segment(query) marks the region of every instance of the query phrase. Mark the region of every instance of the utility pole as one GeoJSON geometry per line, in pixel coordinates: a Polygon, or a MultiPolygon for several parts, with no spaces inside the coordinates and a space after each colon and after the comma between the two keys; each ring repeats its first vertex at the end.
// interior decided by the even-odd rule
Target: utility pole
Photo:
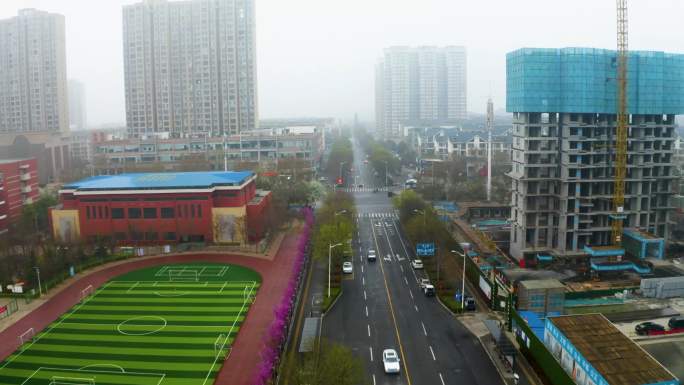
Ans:
{"type": "Polygon", "coordinates": [[[228,172],[228,165],[227,146],[227,141],[226,134],[224,131],[223,136],[223,142],[224,162],[224,171],[228,172]]]}
{"type": "Polygon", "coordinates": [[[339,243],[335,244],[329,244],[328,266],[328,287],[327,296],[330,297],[331,293],[331,253],[332,249],[341,245],[342,245],[342,243],[339,243]]]}
{"type": "Polygon", "coordinates": [[[486,123],[488,132],[487,151],[487,176],[486,193],[487,201],[491,201],[491,189],[492,167],[492,132],[494,115],[493,112],[493,103],[491,98],[489,98],[487,104],[487,108],[486,123]]]}

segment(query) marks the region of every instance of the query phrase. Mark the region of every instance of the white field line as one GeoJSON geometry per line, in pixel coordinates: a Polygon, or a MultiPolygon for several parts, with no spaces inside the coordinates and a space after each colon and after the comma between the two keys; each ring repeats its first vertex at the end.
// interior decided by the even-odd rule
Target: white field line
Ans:
{"type": "Polygon", "coordinates": [[[21,356],[22,353],[30,348],[34,344],[44,337],[45,335],[49,334],[51,330],[60,325],[74,313],[93,298],[95,297],[111,283],[109,282],[99,288],[93,295],[89,296],[83,301],[82,301],[75,306],[60,320],[56,323],[51,324],[49,328],[32,340],[25,348],[20,350],[18,354],[13,355],[10,359],[6,360],[4,364],[0,368],[0,370],[3,369],[17,358],[21,356]]]}
{"type": "MultiPolygon", "coordinates": [[[[226,342],[230,337],[230,335],[235,326],[238,319],[241,315],[247,302],[247,299],[243,299],[243,304],[240,311],[235,319],[232,324],[227,335],[226,342]]],[[[215,357],[213,362],[202,385],[206,385],[220,355],[218,353],[215,357]]],[[[251,296],[253,290],[256,283],[257,282],[253,282],[248,294],[248,296],[251,296]]]]}
{"type": "Polygon", "coordinates": [[[139,282],[136,282],[133,286],[129,288],[126,292],[129,293],[136,287],[139,285],[139,282]]]}

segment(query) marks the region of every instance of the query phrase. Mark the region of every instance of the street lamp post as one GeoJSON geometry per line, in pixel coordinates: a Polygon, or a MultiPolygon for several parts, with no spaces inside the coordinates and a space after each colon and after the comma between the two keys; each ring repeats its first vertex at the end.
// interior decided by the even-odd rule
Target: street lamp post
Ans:
{"type": "Polygon", "coordinates": [[[328,297],[330,297],[331,293],[331,252],[333,248],[337,247],[342,245],[342,243],[338,243],[336,244],[329,244],[328,266],[328,297]]]}
{"type": "Polygon", "coordinates": [[[387,190],[388,186],[388,161],[383,161],[385,164],[385,187],[387,190]]]}
{"type": "Polygon", "coordinates": [[[462,276],[462,283],[461,302],[461,306],[462,312],[464,309],[465,287],[465,280],[466,258],[466,253],[465,249],[462,254],[455,250],[451,250],[451,252],[463,257],[462,276]]]}
{"type": "Polygon", "coordinates": [[[40,268],[36,266],[32,268],[36,271],[37,275],[37,278],[39,290],[39,296],[42,296],[42,287],[40,277],[40,268]]]}
{"type": "Polygon", "coordinates": [[[341,180],[342,178],[342,171],[343,165],[344,165],[348,162],[344,162],[344,161],[340,163],[338,179],[341,180]]]}

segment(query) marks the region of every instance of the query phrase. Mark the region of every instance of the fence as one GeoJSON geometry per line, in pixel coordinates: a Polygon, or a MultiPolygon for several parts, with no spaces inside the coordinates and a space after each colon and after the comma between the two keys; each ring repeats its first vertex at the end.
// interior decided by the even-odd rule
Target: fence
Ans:
{"type": "Polygon", "coordinates": [[[18,311],[18,307],[17,300],[16,298],[13,298],[5,305],[0,306],[0,319],[3,319],[8,317],[12,314],[18,311]]]}

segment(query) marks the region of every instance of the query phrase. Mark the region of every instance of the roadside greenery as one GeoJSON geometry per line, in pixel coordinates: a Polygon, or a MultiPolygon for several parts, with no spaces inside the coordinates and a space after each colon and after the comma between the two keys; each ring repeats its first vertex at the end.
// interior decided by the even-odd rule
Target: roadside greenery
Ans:
{"type": "Polygon", "coordinates": [[[326,174],[333,183],[340,174],[347,175],[353,164],[353,151],[352,144],[349,138],[344,136],[338,136],[333,143],[326,164],[326,174]]]}
{"type": "Polygon", "coordinates": [[[387,177],[388,183],[392,183],[392,175],[400,174],[402,161],[399,157],[392,155],[397,151],[397,147],[392,141],[384,142],[376,141],[371,135],[364,131],[357,131],[356,135],[359,139],[364,151],[367,155],[369,164],[375,172],[379,181],[384,184],[386,169],[388,174],[387,177]]]}
{"type": "Polygon", "coordinates": [[[360,358],[356,357],[350,349],[340,344],[326,341],[322,341],[319,345],[315,347],[313,352],[304,354],[300,358],[292,357],[288,363],[289,368],[284,373],[288,373],[288,377],[284,382],[289,385],[327,385],[331,384],[340,385],[366,385],[368,382],[363,363],[360,358]]]}

